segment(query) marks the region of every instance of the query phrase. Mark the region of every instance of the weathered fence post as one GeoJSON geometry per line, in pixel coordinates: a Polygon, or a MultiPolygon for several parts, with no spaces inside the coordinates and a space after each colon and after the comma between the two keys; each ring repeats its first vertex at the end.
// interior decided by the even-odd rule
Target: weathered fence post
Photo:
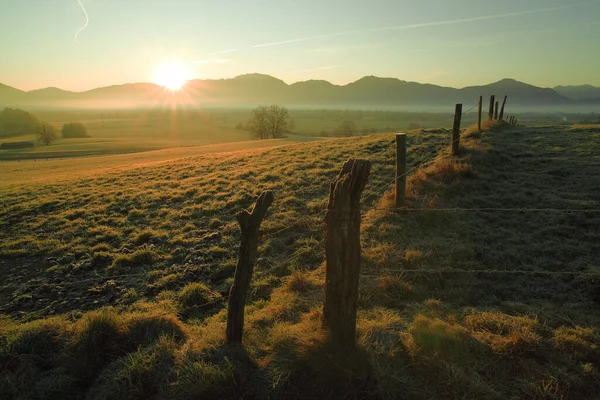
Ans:
{"type": "Polygon", "coordinates": [[[395,206],[398,208],[404,206],[405,202],[406,184],[406,133],[398,133],[396,136],[396,169],[395,192],[395,206]]]}
{"type": "Polygon", "coordinates": [[[488,119],[491,120],[493,119],[494,107],[495,99],[495,95],[491,95],[490,100],[490,102],[488,114],[488,119]]]}
{"type": "Polygon", "coordinates": [[[455,109],[454,121],[452,135],[452,155],[459,155],[460,151],[460,128],[462,113],[462,104],[456,104],[455,109]]]}
{"type": "Polygon", "coordinates": [[[504,116],[504,112],[507,99],[507,96],[505,95],[502,105],[499,117],[500,120],[503,120],[504,116]]]}
{"type": "Polygon", "coordinates": [[[337,178],[330,185],[329,202],[325,218],[326,228],[325,238],[326,254],[326,273],[324,311],[324,324],[328,332],[328,339],[335,348],[342,351],[352,351],[355,346],[357,300],[361,257],[360,238],[360,198],[366,184],[370,172],[371,162],[363,159],[349,159],[343,166],[337,178]]]}
{"type": "Polygon", "coordinates": [[[494,119],[497,120],[498,120],[499,104],[499,102],[495,102],[495,108],[494,119]]]}
{"type": "Polygon", "coordinates": [[[238,263],[235,272],[234,281],[229,294],[228,309],[226,331],[226,339],[228,343],[241,343],[243,334],[244,316],[244,312],[246,297],[250,284],[257,255],[258,238],[260,225],[269,207],[273,201],[274,197],[272,191],[264,191],[258,198],[251,212],[242,209],[236,216],[241,228],[241,239],[238,263]]]}
{"type": "Polygon", "coordinates": [[[478,124],[477,126],[478,132],[481,132],[481,128],[482,112],[482,106],[483,96],[479,96],[478,107],[478,124]]]}

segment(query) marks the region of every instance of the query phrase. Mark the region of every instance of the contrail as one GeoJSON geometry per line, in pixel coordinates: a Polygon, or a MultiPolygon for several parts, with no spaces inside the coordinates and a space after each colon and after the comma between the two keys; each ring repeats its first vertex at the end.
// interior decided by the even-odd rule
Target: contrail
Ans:
{"type": "Polygon", "coordinates": [[[74,37],[77,42],[79,33],[85,29],[88,26],[89,22],[89,17],[83,5],[80,0],[77,0],[77,1],[81,8],[85,16],[86,20],[85,24],[76,32],[75,37],[74,37]]]}
{"type": "Polygon", "coordinates": [[[472,22],[497,19],[535,14],[566,9],[581,6],[592,4],[596,4],[600,2],[599,0],[593,0],[574,4],[515,12],[476,17],[443,21],[406,25],[375,28],[325,34],[274,42],[265,43],[241,48],[237,48],[210,53],[209,55],[215,55],[241,51],[251,49],[276,46],[287,44],[309,41],[318,39],[362,33],[377,32],[382,31],[410,29],[448,25],[472,22]]]}

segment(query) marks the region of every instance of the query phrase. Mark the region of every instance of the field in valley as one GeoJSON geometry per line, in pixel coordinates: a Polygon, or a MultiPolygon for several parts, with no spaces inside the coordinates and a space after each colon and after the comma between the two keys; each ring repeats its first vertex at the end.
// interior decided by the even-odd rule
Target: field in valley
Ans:
{"type": "Polygon", "coordinates": [[[0,314],[0,393],[2,398],[265,398],[430,398],[549,399],[594,398],[600,391],[600,264],[600,184],[600,131],[597,125],[516,128],[501,124],[488,124],[483,134],[465,130],[461,157],[449,156],[450,132],[445,130],[415,131],[408,135],[408,205],[405,211],[390,208],[395,148],[392,133],[294,143],[282,140],[160,150],[156,152],[60,160],[1,163],[0,192],[0,314]],[[321,329],[324,271],[323,222],[330,182],[348,157],[368,158],[374,163],[362,203],[363,260],[360,287],[357,354],[342,360],[331,354],[321,329]],[[272,190],[276,197],[262,226],[258,261],[249,296],[243,348],[225,346],[223,341],[226,301],[237,259],[240,232],[234,213],[248,206],[262,190],[272,190]],[[39,178],[50,172],[50,180],[39,178]]]}
{"type": "MultiPolygon", "coordinates": [[[[253,137],[247,126],[253,109],[247,108],[203,109],[169,108],[162,109],[78,110],[30,110],[38,119],[51,123],[59,132],[57,140],[49,146],[40,145],[33,134],[4,138],[0,138],[0,142],[31,141],[36,143],[35,149],[19,150],[0,150],[0,161],[17,160],[42,160],[50,158],[61,158],[125,154],[185,147],[200,146],[249,141],[253,137]],[[80,122],[86,126],[89,138],[62,139],[60,133],[63,123],[80,122]]],[[[452,128],[453,108],[449,106],[447,112],[410,112],[387,110],[318,110],[290,109],[290,133],[286,139],[290,141],[307,141],[325,137],[347,136],[348,132],[340,130],[344,123],[352,123],[354,136],[378,132],[392,132],[436,128],[452,128]]],[[[560,115],[533,114],[520,115],[521,121],[527,125],[557,123],[562,120],[560,115]]],[[[477,109],[471,104],[464,107],[463,126],[475,123],[477,109]]],[[[588,115],[573,115],[569,121],[592,118],[588,115]]]]}

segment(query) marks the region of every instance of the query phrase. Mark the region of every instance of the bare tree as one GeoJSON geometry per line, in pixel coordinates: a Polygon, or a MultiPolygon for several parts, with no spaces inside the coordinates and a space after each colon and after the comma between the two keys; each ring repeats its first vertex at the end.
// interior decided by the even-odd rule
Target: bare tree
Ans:
{"type": "Polygon", "coordinates": [[[339,134],[345,136],[352,136],[357,132],[357,128],[356,124],[352,121],[342,121],[338,129],[339,134]]]}
{"type": "Polygon", "coordinates": [[[39,141],[47,146],[51,144],[57,137],[56,130],[51,124],[43,122],[38,125],[37,130],[37,136],[39,141]]]}
{"type": "Polygon", "coordinates": [[[287,133],[288,129],[288,124],[289,114],[287,109],[281,106],[275,105],[271,105],[268,109],[267,117],[269,125],[269,132],[272,138],[278,138],[282,137],[284,133],[287,133]]]}
{"type": "Polygon", "coordinates": [[[251,130],[258,139],[264,139],[268,138],[268,118],[267,116],[268,112],[268,108],[265,106],[260,106],[253,110],[252,114],[252,118],[250,122],[251,130]]]}
{"type": "Polygon", "coordinates": [[[270,106],[260,106],[253,110],[250,125],[255,136],[259,139],[278,138],[288,131],[288,123],[289,115],[288,110],[283,107],[276,105],[272,105],[270,106]]]}

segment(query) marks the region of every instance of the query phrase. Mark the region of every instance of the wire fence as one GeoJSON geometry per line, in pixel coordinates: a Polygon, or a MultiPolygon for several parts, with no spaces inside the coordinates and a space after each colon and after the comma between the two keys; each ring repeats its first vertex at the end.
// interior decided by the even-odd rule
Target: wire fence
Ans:
{"type": "MultiPolygon", "coordinates": [[[[407,207],[397,208],[380,208],[374,207],[366,211],[377,210],[397,213],[414,212],[496,212],[533,213],[600,213],[600,209],[573,209],[530,207],[503,208],[485,207],[459,208],[411,208],[407,207]]],[[[462,273],[477,274],[520,274],[543,275],[564,275],[583,276],[598,275],[600,272],[552,271],[508,270],[490,269],[486,270],[470,269],[402,269],[395,272],[413,274],[418,273],[437,274],[462,273]]],[[[58,288],[66,286],[73,287],[86,287],[90,284],[129,278],[147,277],[147,272],[141,273],[98,276],[81,280],[57,283],[37,282],[26,282],[18,284],[11,284],[0,286],[0,291],[19,289],[25,290],[40,287],[51,287],[58,288]]],[[[264,240],[278,236],[292,229],[303,225],[314,230],[311,220],[316,218],[320,220],[324,219],[326,210],[321,210],[317,212],[302,216],[302,218],[272,232],[262,234],[259,239],[264,240]]],[[[364,202],[389,190],[389,186],[393,185],[398,180],[417,170],[432,160],[427,159],[414,166],[401,175],[392,177],[395,173],[388,174],[386,179],[383,183],[376,186],[370,194],[363,198],[364,202]]],[[[309,193],[320,194],[323,190],[308,188],[300,193],[309,193]]],[[[479,106],[478,102],[475,105],[462,113],[462,115],[467,114],[479,106]]],[[[224,301],[226,296],[215,301],[202,306],[224,301]]],[[[454,119],[453,116],[441,123],[442,125],[454,119]]],[[[232,228],[236,222],[232,222],[226,226],[232,228]]],[[[433,152],[439,151],[436,147],[433,152]]],[[[297,191],[293,194],[298,195],[297,191]]],[[[367,277],[370,275],[361,275],[367,277]]]]}

